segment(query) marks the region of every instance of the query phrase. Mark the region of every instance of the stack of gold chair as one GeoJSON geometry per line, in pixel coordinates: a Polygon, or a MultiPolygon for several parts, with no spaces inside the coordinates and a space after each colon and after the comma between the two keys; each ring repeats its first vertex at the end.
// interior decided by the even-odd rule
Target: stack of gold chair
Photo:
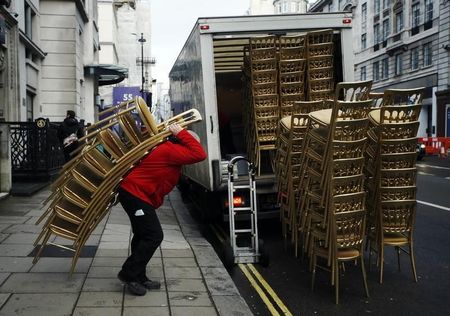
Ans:
{"type": "Polygon", "coordinates": [[[70,271],[72,274],[85,242],[116,200],[116,190],[123,176],[155,146],[165,140],[171,133],[165,129],[167,125],[176,122],[184,127],[202,119],[197,110],[187,111],[157,126],[153,117],[143,99],[139,97],[133,101],[121,104],[108,111],[108,117],[91,126],[86,136],[80,139],[83,144],[75,157],[63,167],[58,178],[54,182],[51,187],[52,191],[49,197],[45,202],[47,208],[36,224],[46,219],[42,231],[35,242],[35,246],[41,243],[33,262],[38,261],[45,246],[51,244],[73,251],[74,254],[70,271]],[[56,235],[68,241],[69,245],[65,244],[56,244],[49,242],[51,235],[56,235]],[[138,120],[133,116],[132,111],[137,111],[139,116],[138,120]]]}
{"type": "Polygon", "coordinates": [[[248,52],[249,56],[248,60],[250,71],[250,80],[251,98],[249,115],[250,121],[253,126],[248,131],[248,144],[249,156],[255,163],[258,168],[258,175],[261,171],[261,156],[263,151],[274,151],[276,142],[277,123],[279,119],[278,90],[277,51],[277,36],[265,36],[263,37],[254,37],[250,39],[248,52]]]}
{"type": "MultiPolygon", "coordinates": [[[[306,56],[305,35],[293,35],[291,36],[280,36],[279,41],[279,48],[278,52],[279,60],[278,66],[279,88],[280,110],[280,119],[293,115],[296,108],[294,105],[297,101],[305,100],[305,88],[306,56]]],[[[287,165],[288,142],[290,130],[286,129],[286,125],[279,121],[277,128],[276,153],[273,161],[273,169],[276,176],[277,184],[279,188],[279,192],[283,191],[282,187],[286,182],[281,180],[286,179],[287,165]]]]}
{"type": "MultiPolygon", "coordinates": [[[[303,248],[311,257],[311,266],[313,273],[313,285],[317,263],[317,257],[324,258],[327,266],[331,268],[331,280],[336,292],[336,304],[339,300],[339,282],[340,262],[360,260],[367,296],[368,292],[363,260],[363,242],[365,234],[365,220],[366,216],[363,166],[364,168],[364,155],[367,139],[368,114],[372,106],[372,100],[368,98],[371,87],[371,81],[349,83],[339,83],[336,88],[331,109],[310,112],[306,138],[303,145],[302,167],[306,175],[301,174],[301,186],[300,190],[301,198],[299,219],[296,233],[303,235],[303,248]]],[[[299,240],[297,235],[296,239],[296,248],[299,240]]]]}
{"type": "Polygon", "coordinates": [[[400,270],[400,250],[409,253],[414,279],[417,282],[413,248],[413,234],[416,205],[416,157],[417,133],[419,126],[419,117],[422,102],[423,88],[418,89],[389,89],[384,92],[380,107],[371,111],[369,115],[370,121],[368,136],[370,141],[366,153],[367,162],[366,166],[367,186],[368,192],[367,207],[369,211],[368,235],[370,246],[370,254],[374,249],[378,254],[378,263],[380,267],[379,283],[383,282],[384,254],[384,246],[394,246],[398,256],[398,266],[400,270]],[[407,246],[409,251],[404,250],[402,246],[407,246]]]}
{"type": "MultiPolygon", "coordinates": [[[[282,170],[279,181],[280,213],[282,225],[282,233],[286,244],[288,236],[292,232],[292,228],[296,226],[296,207],[299,201],[300,170],[304,139],[306,134],[308,123],[309,113],[315,111],[323,109],[327,104],[323,101],[297,101],[294,106],[292,115],[285,117],[280,120],[281,129],[287,131],[287,142],[286,159],[282,166],[282,170]]],[[[291,234],[291,242],[295,235],[291,234]]]]}
{"type": "Polygon", "coordinates": [[[307,83],[308,87],[307,94],[307,100],[322,100],[333,99],[335,85],[334,66],[334,57],[333,30],[322,30],[316,31],[308,32],[306,37],[307,41],[307,83]]]}

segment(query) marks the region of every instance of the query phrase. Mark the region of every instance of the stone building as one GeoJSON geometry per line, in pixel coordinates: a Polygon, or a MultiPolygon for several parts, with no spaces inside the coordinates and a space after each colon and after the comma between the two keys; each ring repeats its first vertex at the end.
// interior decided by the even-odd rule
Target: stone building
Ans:
{"type": "Polygon", "coordinates": [[[450,136],[450,132],[446,131],[447,108],[449,107],[449,84],[448,80],[449,66],[449,1],[427,0],[398,0],[394,1],[380,0],[369,1],[333,0],[321,0],[314,3],[309,10],[313,12],[348,11],[353,13],[353,27],[354,37],[353,46],[355,54],[355,78],[363,80],[372,78],[374,91],[382,91],[388,88],[402,88],[425,87],[425,97],[420,118],[421,122],[419,136],[450,136]]]}

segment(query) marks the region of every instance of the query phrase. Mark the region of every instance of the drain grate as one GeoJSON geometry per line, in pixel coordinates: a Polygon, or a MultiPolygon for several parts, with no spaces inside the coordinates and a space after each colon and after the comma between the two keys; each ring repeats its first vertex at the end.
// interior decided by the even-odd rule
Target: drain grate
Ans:
{"type": "MultiPolygon", "coordinates": [[[[74,252],[72,251],[55,246],[56,245],[46,244],[42,252],[40,257],[63,257],[61,258],[69,257],[73,257],[74,252]]],[[[98,246],[84,246],[81,251],[80,258],[94,258],[98,246]]],[[[27,257],[34,257],[41,246],[36,246],[30,253],[27,257]]],[[[62,245],[70,248],[70,245],[62,245]]]]}

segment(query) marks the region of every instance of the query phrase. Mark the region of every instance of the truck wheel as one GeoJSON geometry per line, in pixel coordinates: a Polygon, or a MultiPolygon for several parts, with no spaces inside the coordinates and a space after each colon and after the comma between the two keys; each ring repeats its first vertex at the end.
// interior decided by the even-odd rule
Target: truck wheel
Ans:
{"type": "Polygon", "coordinates": [[[269,256],[265,247],[264,243],[262,239],[260,239],[258,240],[259,246],[259,252],[260,254],[259,259],[259,263],[264,267],[268,267],[270,262],[269,256]]]}

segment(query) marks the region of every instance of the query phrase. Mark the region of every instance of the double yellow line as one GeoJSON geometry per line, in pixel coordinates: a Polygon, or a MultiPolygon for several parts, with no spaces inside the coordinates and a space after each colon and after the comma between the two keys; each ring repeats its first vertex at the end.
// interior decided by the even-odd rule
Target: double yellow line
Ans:
{"type": "MultiPolygon", "coordinates": [[[[238,266],[243,273],[249,281],[267,307],[271,314],[271,315],[278,316],[283,315],[288,316],[292,316],[292,314],[289,310],[259,272],[257,270],[253,264],[238,264],[238,266]]],[[[225,232],[219,227],[212,225],[210,226],[218,238],[222,243],[227,242],[227,238],[225,232]]]]}
{"type": "Polygon", "coordinates": [[[277,316],[284,315],[288,316],[292,316],[292,314],[289,310],[284,304],[278,296],[257,270],[253,264],[238,264],[239,267],[263,301],[269,310],[272,315],[277,316]],[[272,300],[276,304],[276,308],[272,302],[272,300]],[[266,291],[270,297],[270,298],[266,295],[266,291]],[[260,283],[264,289],[261,288],[260,283]]]}

